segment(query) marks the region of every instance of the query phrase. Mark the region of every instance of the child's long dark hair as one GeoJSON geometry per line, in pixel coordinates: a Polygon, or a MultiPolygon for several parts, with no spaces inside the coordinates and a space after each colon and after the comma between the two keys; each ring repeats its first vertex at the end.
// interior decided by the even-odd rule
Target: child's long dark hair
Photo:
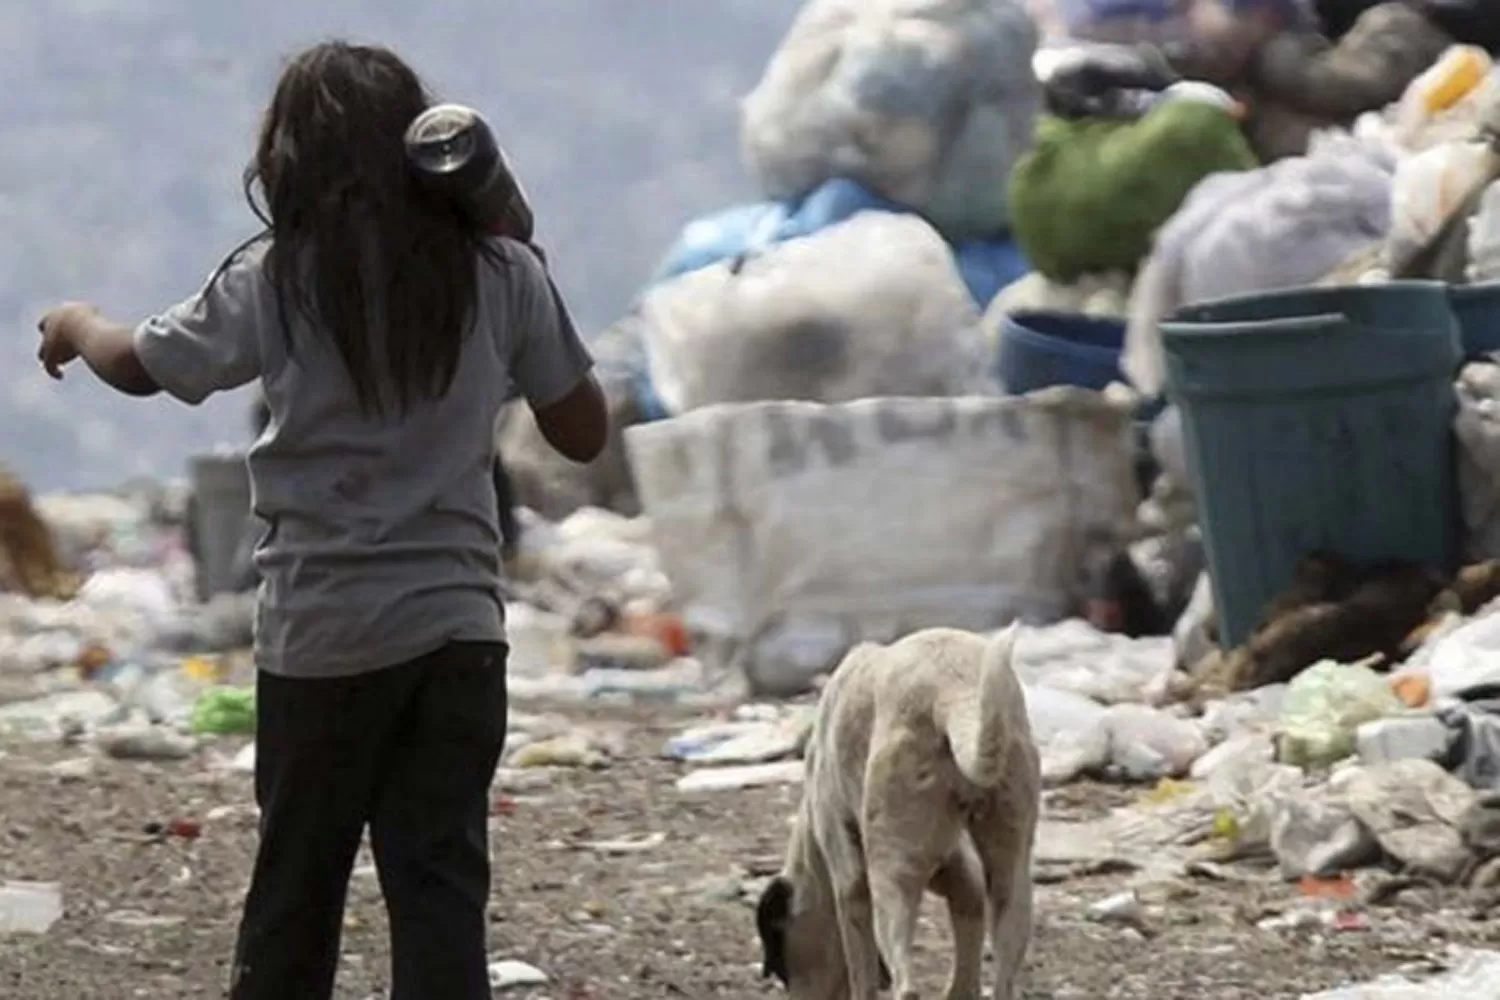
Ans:
{"type": "Polygon", "coordinates": [[[472,326],[478,292],[475,255],[489,253],[485,234],[448,201],[423,189],[408,166],[403,142],[407,126],[431,101],[415,72],[389,50],[331,41],[302,52],[284,70],[263,122],[255,157],[245,173],[246,196],[267,228],[266,276],[274,289],[290,350],[290,314],[299,313],[330,338],[347,367],[360,406],[368,414],[388,412],[392,401],[403,415],[417,399],[443,396],[455,377],[464,340],[472,326]],[[264,200],[263,209],[253,197],[257,186],[264,200]]]}

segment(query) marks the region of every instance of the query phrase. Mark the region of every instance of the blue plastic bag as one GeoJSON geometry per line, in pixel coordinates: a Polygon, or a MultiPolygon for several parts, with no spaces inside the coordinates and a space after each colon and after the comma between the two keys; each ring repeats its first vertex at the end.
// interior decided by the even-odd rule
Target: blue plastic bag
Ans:
{"type": "Polygon", "coordinates": [[[986,241],[972,241],[959,244],[955,249],[956,262],[965,283],[981,310],[986,309],[1000,291],[1033,270],[1020,248],[1010,239],[986,241]]]}
{"type": "MultiPolygon", "coordinates": [[[[907,208],[873,193],[852,179],[831,179],[797,203],[758,203],[736,207],[700,218],[688,224],[655,273],[651,285],[730,259],[755,253],[788,240],[809,236],[842,222],[865,210],[909,214],[907,208]]],[[[1032,269],[1018,248],[1008,239],[966,242],[955,248],[956,261],[965,283],[982,309],[1000,290],[1032,269]]]]}
{"type": "Polygon", "coordinates": [[[864,210],[905,211],[899,205],[871,193],[856,182],[836,178],[824,184],[798,202],[763,202],[740,206],[702,217],[687,224],[655,273],[653,284],[796,238],[808,236],[843,221],[864,210]]]}
{"type": "Polygon", "coordinates": [[[738,206],[693,220],[685,226],[676,242],[669,250],[650,281],[653,285],[742,254],[766,232],[778,232],[787,217],[786,207],[772,201],[738,206]]]}

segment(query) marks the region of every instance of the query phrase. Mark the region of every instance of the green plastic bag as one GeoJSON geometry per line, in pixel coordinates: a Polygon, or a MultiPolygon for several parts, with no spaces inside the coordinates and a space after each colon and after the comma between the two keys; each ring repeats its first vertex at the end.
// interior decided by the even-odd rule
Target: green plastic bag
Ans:
{"type": "Polygon", "coordinates": [[[255,731],[255,693],[253,687],[217,687],[204,692],[197,701],[192,716],[192,731],[201,735],[253,735],[255,731]]]}
{"type": "Polygon", "coordinates": [[[1010,223],[1015,240],[1037,271],[1053,281],[1070,285],[1086,275],[1110,272],[1134,273],[1151,250],[1155,233],[1177,210],[1198,182],[1213,173],[1254,169],[1258,164],[1234,117],[1222,108],[1192,100],[1167,100],[1138,120],[1040,118],[1034,146],[1016,165],[1009,180],[1010,223]]]}
{"type": "Polygon", "coordinates": [[[1306,768],[1331,766],[1355,753],[1357,729],[1365,723],[1399,713],[1406,707],[1391,689],[1388,679],[1365,666],[1322,661],[1307,668],[1292,680],[1285,695],[1280,724],[1280,756],[1283,762],[1306,768]]]}

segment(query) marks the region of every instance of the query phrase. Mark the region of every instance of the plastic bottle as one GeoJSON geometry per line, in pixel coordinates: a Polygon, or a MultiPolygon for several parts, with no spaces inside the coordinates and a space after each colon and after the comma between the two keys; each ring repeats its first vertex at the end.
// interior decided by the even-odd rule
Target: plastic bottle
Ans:
{"type": "Polygon", "coordinates": [[[443,104],[428,109],[411,123],[405,137],[408,160],[423,179],[456,200],[465,212],[478,220],[488,231],[530,244],[534,234],[534,218],[530,204],[486,120],[475,110],[461,105],[443,104]]]}

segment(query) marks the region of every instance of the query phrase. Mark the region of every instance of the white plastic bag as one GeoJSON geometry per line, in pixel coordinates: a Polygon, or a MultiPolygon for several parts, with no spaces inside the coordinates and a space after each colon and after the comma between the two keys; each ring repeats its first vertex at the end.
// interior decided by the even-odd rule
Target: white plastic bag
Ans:
{"type": "Polygon", "coordinates": [[[1494,161],[1495,154],[1484,141],[1455,141],[1436,146],[1401,160],[1396,170],[1391,197],[1391,226],[1385,259],[1391,266],[1398,266],[1431,240],[1449,217],[1472,192],[1494,161]]]}
{"type": "Polygon", "coordinates": [[[940,396],[996,391],[974,302],[956,267],[951,249],[928,223],[915,216],[866,211],[814,235],[775,246],[736,269],[732,261],[714,265],[651,288],[641,305],[651,379],[668,411],[679,414],[710,404],[780,399],[838,402],[881,395],[940,396]]]}
{"type": "Polygon", "coordinates": [[[742,108],[742,142],[747,161],[766,195],[776,199],[801,196],[834,176],[849,177],[888,198],[922,212],[954,239],[992,237],[1007,222],[1005,177],[1029,143],[1042,92],[1031,70],[1038,32],[1023,6],[1013,0],[808,0],[742,108]]]}
{"type": "Polygon", "coordinates": [[[1483,283],[1500,281],[1500,182],[1490,184],[1482,197],[1478,212],[1470,221],[1468,244],[1468,263],[1467,278],[1470,283],[1483,283]]]}
{"type": "Polygon", "coordinates": [[[1110,738],[1110,763],[1131,781],[1149,781],[1186,775],[1198,758],[1208,751],[1208,742],[1202,729],[1196,721],[1177,718],[1150,706],[1138,704],[1117,704],[1106,711],[1103,725],[1110,738]]]}
{"type": "Polygon", "coordinates": [[[1432,700],[1452,697],[1462,697],[1467,691],[1500,684],[1500,614],[1492,613],[1461,627],[1435,644],[1431,651],[1427,666],[1432,700]]]}
{"type": "Polygon", "coordinates": [[[1447,971],[1418,982],[1398,974],[1389,974],[1362,985],[1342,987],[1314,994],[1303,994],[1300,1000],[1453,1000],[1458,997],[1473,1000],[1500,1000],[1500,952],[1464,950],[1457,953],[1448,963],[1447,971]]]}
{"type": "Polygon", "coordinates": [[[1043,684],[1054,689],[1069,691],[1108,705],[1121,703],[1157,701],[1165,694],[1166,678],[1175,669],[1172,640],[1167,637],[1134,638],[1102,632],[1084,620],[1071,619],[1056,624],[1027,630],[1015,646],[1012,666],[1023,683],[1043,684]]]}
{"type": "Polygon", "coordinates": [[[1049,783],[1063,783],[1103,767],[1110,759],[1111,739],[1106,726],[1106,709],[1090,699],[1074,693],[1036,685],[1025,685],[1024,689],[1032,735],[1040,754],[1043,779],[1049,783]]]}
{"type": "Polygon", "coordinates": [[[1336,133],[1321,136],[1306,156],[1285,159],[1258,170],[1212,175],[1198,184],[1175,215],[1162,228],[1132,291],[1122,370],[1142,393],[1154,395],[1165,387],[1165,363],[1158,324],[1183,305],[1225,297],[1315,284],[1361,249],[1380,243],[1390,228],[1395,153],[1382,142],[1336,133]]]}
{"type": "Polygon", "coordinates": [[[1458,445],[1457,475],[1464,532],[1464,556],[1474,562],[1500,556],[1500,366],[1480,361],[1463,366],[1455,385],[1458,407],[1453,426],[1458,445]]]}

